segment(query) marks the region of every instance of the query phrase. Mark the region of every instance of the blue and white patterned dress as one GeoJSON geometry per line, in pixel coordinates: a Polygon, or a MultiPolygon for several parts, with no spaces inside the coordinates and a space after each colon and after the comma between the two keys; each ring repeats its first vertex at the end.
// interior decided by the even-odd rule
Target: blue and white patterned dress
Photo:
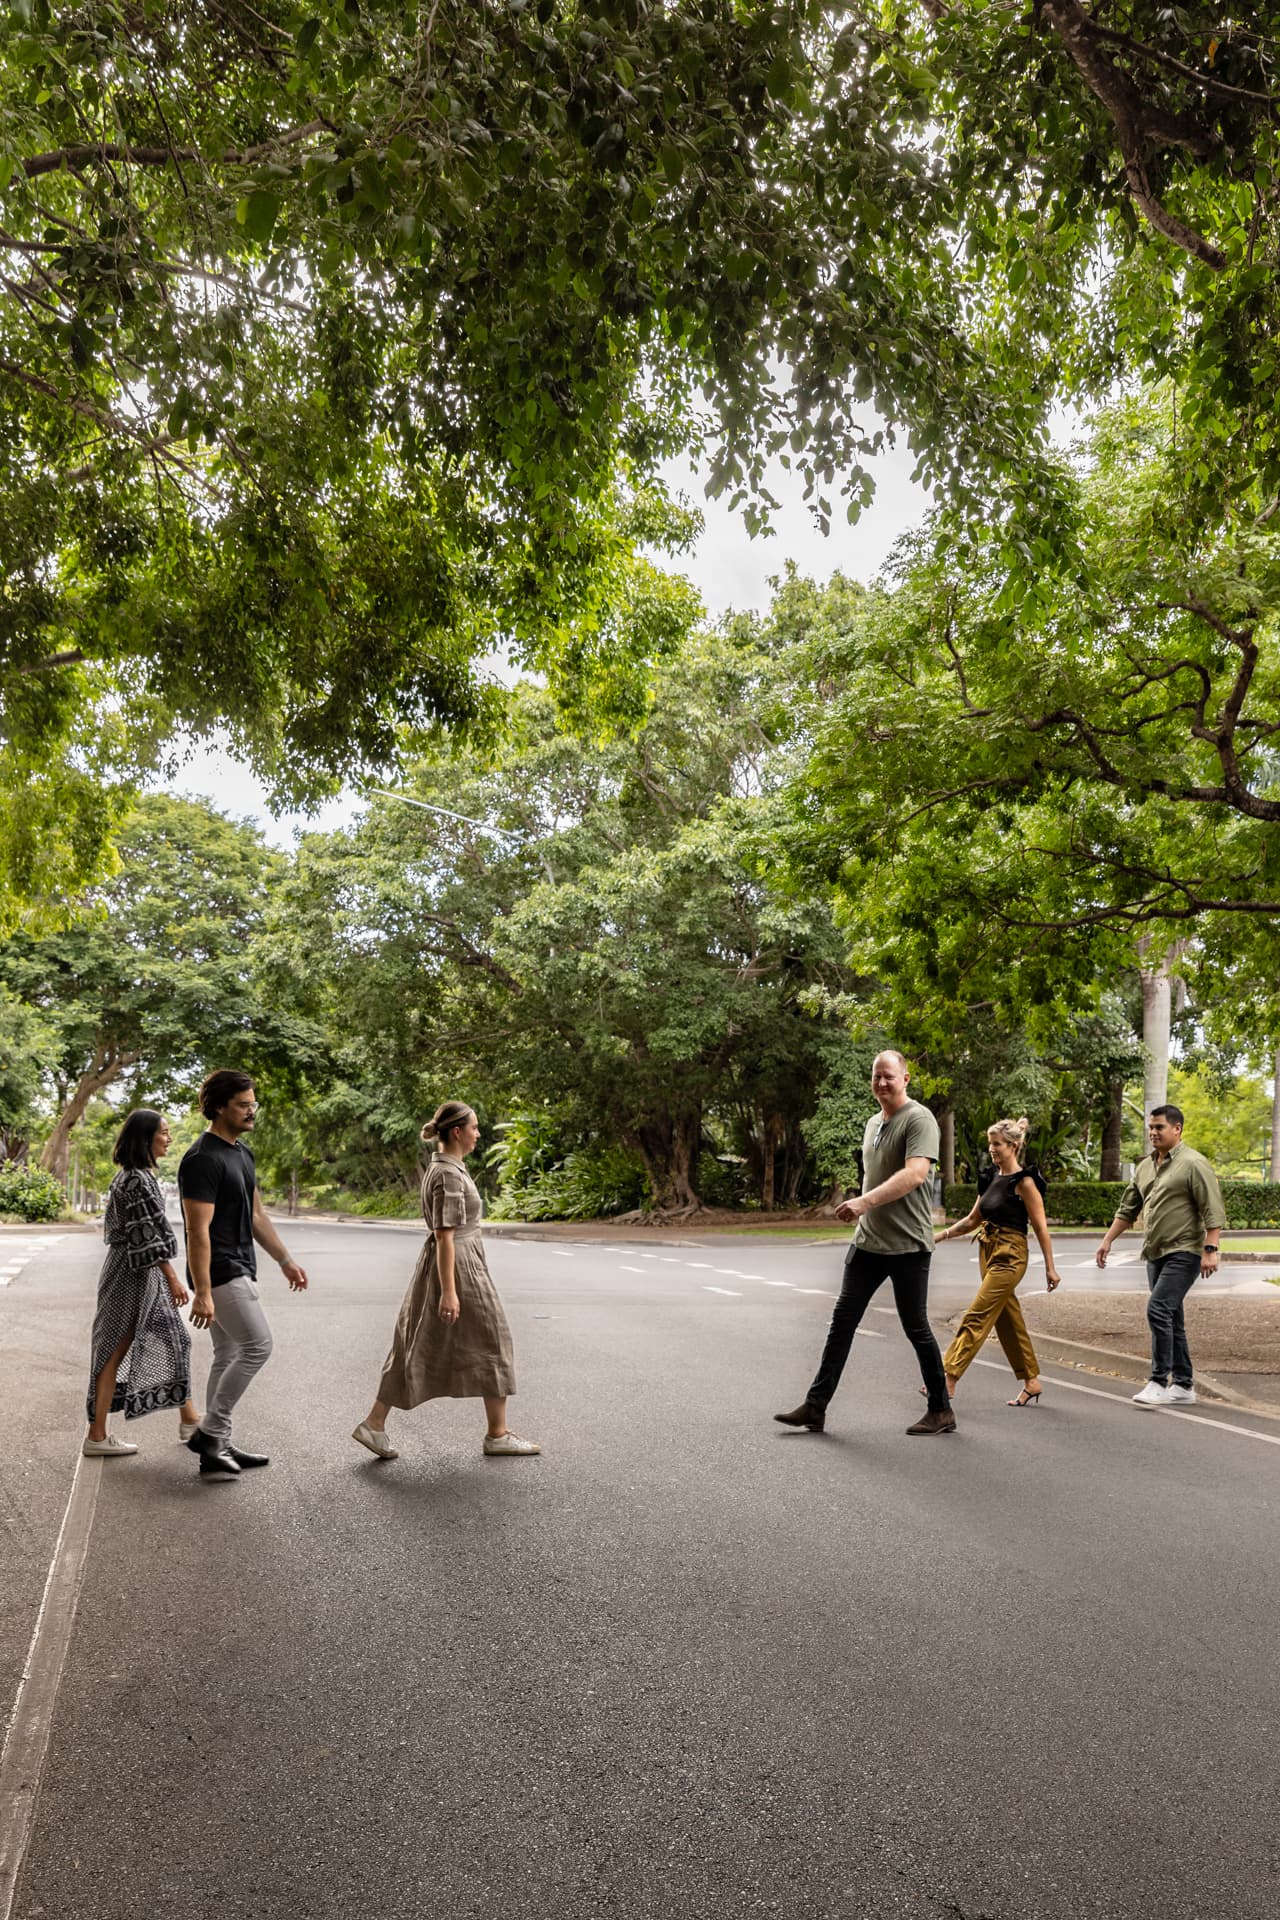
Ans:
{"type": "Polygon", "coordinates": [[[156,1177],[149,1169],[127,1168],[117,1173],[108,1192],[103,1222],[107,1254],[99,1279],[87,1407],[90,1420],[94,1418],[96,1379],[119,1342],[132,1331],[132,1345],[119,1366],[111,1412],[123,1411],[127,1421],[164,1408],[180,1408],[190,1395],[190,1334],[171,1296],[159,1263],[175,1258],[176,1242],[156,1177]]]}

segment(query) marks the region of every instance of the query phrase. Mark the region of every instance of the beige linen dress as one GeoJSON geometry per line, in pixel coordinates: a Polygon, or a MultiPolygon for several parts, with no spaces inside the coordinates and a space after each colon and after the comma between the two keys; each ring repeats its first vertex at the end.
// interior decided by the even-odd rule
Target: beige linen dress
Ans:
{"type": "Polygon", "coordinates": [[[376,1397],[390,1407],[408,1410],[436,1397],[504,1397],[516,1391],[510,1327],[486,1266],[482,1238],[483,1201],[461,1161],[436,1154],[422,1182],[422,1209],[430,1231],[402,1305],[376,1397]],[[455,1284],[461,1312],[455,1324],[439,1319],[440,1288],[435,1233],[440,1228],[453,1228],[455,1284]]]}

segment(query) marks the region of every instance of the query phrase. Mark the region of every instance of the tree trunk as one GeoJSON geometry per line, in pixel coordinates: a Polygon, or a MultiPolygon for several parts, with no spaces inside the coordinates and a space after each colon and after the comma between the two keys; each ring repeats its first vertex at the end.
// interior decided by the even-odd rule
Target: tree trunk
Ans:
{"type": "Polygon", "coordinates": [[[115,1054],[105,1048],[99,1048],[64,1105],[41,1155],[40,1166],[65,1184],[68,1172],[71,1135],[93,1097],[115,1081],[138,1057],[135,1053],[115,1054]]]}
{"type": "Polygon", "coordinates": [[[1121,1147],[1123,1116],[1124,1080],[1120,1079],[1112,1083],[1109,1092],[1109,1108],[1101,1139],[1100,1177],[1101,1181],[1118,1181],[1121,1177],[1121,1147]]]}
{"type": "Polygon", "coordinates": [[[762,1211],[774,1211],[776,1201],[776,1171],[778,1132],[776,1116],[765,1109],[761,1116],[761,1165],[760,1198],[762,1211]]]}
{"type": "Polygon", "coordinates": [[[696,1189],[701,1138],[701,1109],[693,1113],[654,1115],[639,1124],[622,1130],[625,1142],[639,1153],[644,1163],[654,1210],[667,1212],[690,1212],[700,1210],[702,1203],[696,1189]]]}
{"type": "Polygon", "coordinates": [[[940,1135],[940,1152],[939,1169],[944,1185],[955,1184],[955,1166],[956,1134],[954,1109],[948,1105],[939,1117],[940,1135]]]}
{"type": "Polygon", "coordinates": [[[1168,1096],[1168,1079],[1173,991],[1173,968],[1186,949],[1187,941],[1175,941],[1163,952],[1155,954],[1150,951],[1150,936],[1144,936],[1137,942],[1143,1007],[1143,1038],[1146,1057],[1143,1098],[1144,1115],[1149,1115],[1153,1107],[1166,1103],[1168,1096]]]}
{"type": "Polygon", "coordinates": [[[1273,1064],[1275,1077],[1272,1105],[1272,1114],[1269,1169],[1268,1174],[1271,1181],[1280,1179],[1280,1101],[1280,1048],[1278,1046],[1273,1064]]]}

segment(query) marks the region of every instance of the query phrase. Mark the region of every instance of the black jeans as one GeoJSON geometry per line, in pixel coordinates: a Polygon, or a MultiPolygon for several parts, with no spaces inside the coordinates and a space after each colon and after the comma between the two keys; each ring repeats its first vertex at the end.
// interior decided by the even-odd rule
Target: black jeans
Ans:
{"type": "Polygon", "coordinates": [[[1197,1251],[1179,1250],[1146,1263],[1150,1293],[1147,1312],[1152,1348],[1151,1378],[1162,1385],[1170,1383],[1189,1388],[1193,1383],[1193,1368],[1185,1334],[1183,1303],[1186,1295],[1200,1274],[1202,1256],[1197,1251]]]}
{"type": "Polygon", "coordinates": [[[895,1304],[904,1333],[913,1345],[927,1391],[929,1410],[942,1412],[950,1407],[940,1350],[927,1318],[927,1297],[931,1252],[925,1250],[904,1254],[877,1254],[851,1245],[846,1256],[842,1289],[833,1314],[820,1366],[806,1397],[809,1406],[825,1410],[838,1385],[857,1329],[874,1294],[886,1278],[892,1281],[895,1304]]]}

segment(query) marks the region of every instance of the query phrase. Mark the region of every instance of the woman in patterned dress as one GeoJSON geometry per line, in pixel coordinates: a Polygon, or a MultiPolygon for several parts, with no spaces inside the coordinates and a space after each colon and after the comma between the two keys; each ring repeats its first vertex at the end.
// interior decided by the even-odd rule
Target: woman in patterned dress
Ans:
{"type": "Polygon", "coordinates": [[[90,1425],[82,1451],[91,1458],[135,1454],[138,1447],[107,1432],[108,1414],[123,1409],[127,1421],[167,1407],[180,1410],[179,1438],[188,1439],[200,1417],[190,1398],[190,1336],[178,1310],[189,1297],[172,1263],[177,1250],[175,1234],[167,1218],[155,1168],[168,1149],[171,1135],[166,1119],[159,1112],[141,1107],[128,1116],[114,1145],[112,1158],[119,1168],[106,1197],[104,1226],[107,1254],[99,1279],[87,1407],[90,1425]]]}
{"type": "Polygon", "coordinates": [[[482,1202],[463,1162],[476,1146],[480,1130],[473,1111],[462,1102],[446,1101],[422,1130],[422,1139],[437,1147],[422,1183],[422,1208],[430,1231],[402,1305],[375,1401],[367,1417],[354,1429],[353,1438],[384,1460],[398,1457],[385,1432],[390,1408],[411,1409],[436,1397],[482,1397],[488,1422],[482,1451],[490,1456],[538,1455],[540,1447],[509,1432],[506,1420],[507,1396],[516,1390],[511,1338],[506,1317],[486,1265],[482,1241],[482,1202]]]}

